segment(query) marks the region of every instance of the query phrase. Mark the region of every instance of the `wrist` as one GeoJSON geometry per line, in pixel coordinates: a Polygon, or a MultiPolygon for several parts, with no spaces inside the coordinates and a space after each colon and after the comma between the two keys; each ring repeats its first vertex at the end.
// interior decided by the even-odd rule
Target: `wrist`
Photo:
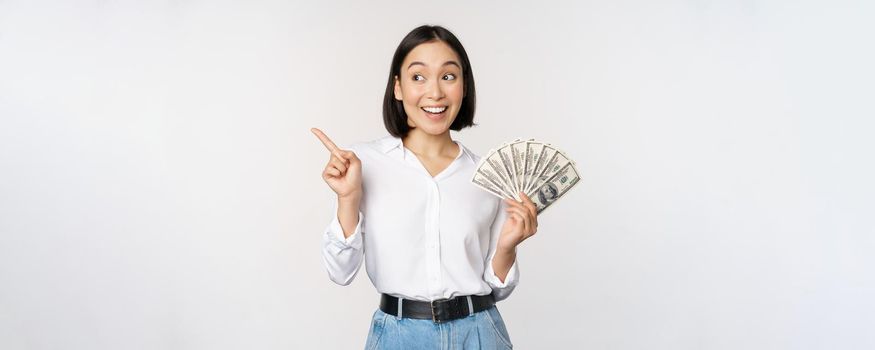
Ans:
{"type": "Polygon", "coordinates": [[[516,254],[516,246],[509,247],[505,247],[500,245],[496,247],[496,255],[511,256],[515,256],[516,254]]]}
{"type": "Polygon", "coordinates": [[[342,195],[338,195],[337,198],[339,203],[348,204],[354,204],[358,205],[361,200],[362,195],[361,191],[355,191],[353,192],[348,194],[342,195]]]}

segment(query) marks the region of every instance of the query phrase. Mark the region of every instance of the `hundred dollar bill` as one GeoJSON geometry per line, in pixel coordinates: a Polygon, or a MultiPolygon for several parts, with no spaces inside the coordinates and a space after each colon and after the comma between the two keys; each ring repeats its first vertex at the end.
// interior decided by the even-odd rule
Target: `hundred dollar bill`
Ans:
{"type": "Polygon", "coordinates": [[[495,151],[499,156],[502,164],[503,170],[504,168],[508,175],[508,181],[506,185],[510,191],[510,192],[514,194],[513,198],[520,199],[518,194],[519,190],[516,186],[516,172],[514,168],[512,158],[511,149],[510,145],[505,145],[495,151]]]}
{"type": "Polygon", "coordinates": [[[555,172],[553,176],[546,181],[542,183],[531,198],[535,205],[539,214],[544,210],[551,205],[561,197],[580,180],[579,174],[571,162],[567,162],[559,171],[555,172]]]}
{"type": "Polygon", "coordinates": [[[522,186],[524,192],[528,194],[528,189],[534,175],[533,175],[537,164],[540,158],[544,145],[542,142],[534,141],[528,141],[526,145],[524,173],[524,180],[522,186]]]}
{"type": "Polygon", "coordinates": [[[537,161],[535,163],[531,176],[525,189],[524,189],[527,194],[531,195],[531,193],[536,188],[533,188],[536,181],[541,174],[544,167],[549,160],[554,156],[555,150],[548,144],[542,144],[541,151],[537,161]]]}
{"type": "Polygon", "coordinates": [[[551,145],[545,145],[544,148],[548,150],[548,155],[545,159],[545,162],[537,173],[538,175],[534,177],[529,190],[533,191],[559,171],[564,165],[571,161],[560,151],[551,145]]]}
{"type": "MultiPolygon", "coordinates": [[[[502,160],[500,153],[496,150],[492,150],[488,155],[481,160],[481,165],[477,168],[483,168],[487,167],[491,168],[493,173],[499,177],[501,181],[499,185],[506,193],[510,194],[514,193],[512,188],[509,187],[511,182],[510,177],[510,170],[502,160]]],[[[516,196],[511,196],[511,198],[516,198],[516,196]]]]}
{"type": "Polygon", "coordinates": [[[476,185],[501,198],[506,198],[511,197],[502,186],[500,177],[488,166],[484,166],[477,169],[472,180],[476,185]]]}
{"type": "Polygon", "coordinates": [[[522,185],[525,180],[524,176],[525,166],[525,161],[526,141],[521,140],[513,142],[509,145],[511,153],[515,179],[514,185],[517,192],[522,191],[523,187],[522,185]]]}

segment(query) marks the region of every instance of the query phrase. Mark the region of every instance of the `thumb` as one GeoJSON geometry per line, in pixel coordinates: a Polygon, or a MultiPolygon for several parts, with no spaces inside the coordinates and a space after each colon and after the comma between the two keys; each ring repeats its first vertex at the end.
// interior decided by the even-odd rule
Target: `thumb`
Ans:
{"type": "Polygon", "coordinates": [[[349,161],[352,163],[358,163],[359,161],[358,157],[356,155],[353,151],[339,151],[340,155],[341,158],[349,161]]]}

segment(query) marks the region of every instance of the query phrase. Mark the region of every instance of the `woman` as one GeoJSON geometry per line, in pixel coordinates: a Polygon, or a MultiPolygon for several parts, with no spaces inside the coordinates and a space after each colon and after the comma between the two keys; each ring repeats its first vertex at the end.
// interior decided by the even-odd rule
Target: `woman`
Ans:
{"type": "Polygon", "coordinates": [[[523,193],[519,193],[523,201],[499,200],[469,182],[480,158],[458,142],[451,139],[450,132],[474,125],[475,95],[473,74],[465,49],[453,34],[441,26],[422,26],[413,30],[402,40],[393,57],[383,105],[384,122],[390,136],[341,150],[319,129],[311,129],[331,153],[322,177],[337,195],[336,215],[324,234],[323,258],[331,280],[342,285],[348,285],[358,272],[363,256],[369,277],[381,296],[380,307],[374,312],[366,349],[492,349],[513,347],[495,302],[506,299],[518,282],[516,247],[537,231],[536,205],[523,193]]]}

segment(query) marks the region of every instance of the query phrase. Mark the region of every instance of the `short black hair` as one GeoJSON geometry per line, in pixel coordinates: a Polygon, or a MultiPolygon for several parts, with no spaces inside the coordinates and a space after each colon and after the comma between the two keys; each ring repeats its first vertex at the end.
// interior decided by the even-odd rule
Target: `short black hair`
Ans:
{"type": "Polygon", "coordinates": [[[455,120],[450,126],[450,130],[458,131],[466,127],[475,125],[473,121],[476,104],[475,84],[469,59],[463,46],[454,34],[445,28],[437,25],[423,25],[414,29],[404,37],[395,52],[391,63],[388,80],[383,103],[383,118],[386,129],[391,135],[402,138],[406,136],[411,129],[408,124],[407,117],[402,101],[396,100],[394,96],[395,76],[400,76],[401,66],[408,53],[421,44],[436,41],[442,41],[452,48],[459,57],[462,71],[464,89],[462,103],[455,120]]]}

